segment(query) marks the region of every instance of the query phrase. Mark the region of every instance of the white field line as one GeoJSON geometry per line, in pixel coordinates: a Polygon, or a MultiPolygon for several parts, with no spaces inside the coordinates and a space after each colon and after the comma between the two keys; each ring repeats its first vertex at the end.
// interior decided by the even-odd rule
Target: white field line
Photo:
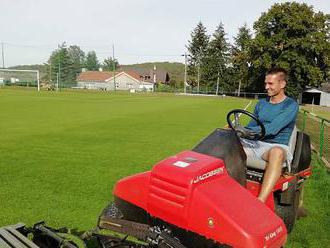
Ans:
{"type": "Polygon", "coordinates": [[[244,109],[244,110],[248,110],[247,109],[251,104],[252,102],[251,99],[244,109]]]}
{"type": "MultiPolygon", "coordinates": [[[[251,104],[252,103],[251,99],[248,104],[245,106],[244,110],[247,110],[251,104]]],[[[242,114],[243,113],[239,113],[238,117],[239,115],[239,118],[242,114]]],[[[235,124],[235,119],[233,121],[235,124]]]]}
{"type": "MultiPolygon", "coordinates": [[[[248,104],[245,106],[244,110],[247,110],[250,105],[251,105],[252,101],[250,100],[248,104]]],[[[239,116],[240,117],[242,113],[240,113],[239,116]]]]}

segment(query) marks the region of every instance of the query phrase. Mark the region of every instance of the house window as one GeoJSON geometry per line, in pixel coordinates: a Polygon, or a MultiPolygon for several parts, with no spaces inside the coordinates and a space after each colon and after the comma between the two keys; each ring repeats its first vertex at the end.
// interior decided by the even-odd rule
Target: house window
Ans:
{"type": "Polygon", "coordinates": [[[133,84],[131,83],[127,83],[126,86],[126,88],[130,89],[133,88],[133,84]]]}

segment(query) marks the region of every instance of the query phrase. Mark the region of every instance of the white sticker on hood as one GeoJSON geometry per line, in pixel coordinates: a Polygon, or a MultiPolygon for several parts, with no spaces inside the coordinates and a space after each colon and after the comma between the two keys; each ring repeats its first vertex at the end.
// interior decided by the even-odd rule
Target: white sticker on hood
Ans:
{"type": "Polygon", "coordinates": [[[173,163],[173,165],[179,167],[184,168],[190,165],[191,164],[183,161],[175,161],[177,162],[173,163]]]}

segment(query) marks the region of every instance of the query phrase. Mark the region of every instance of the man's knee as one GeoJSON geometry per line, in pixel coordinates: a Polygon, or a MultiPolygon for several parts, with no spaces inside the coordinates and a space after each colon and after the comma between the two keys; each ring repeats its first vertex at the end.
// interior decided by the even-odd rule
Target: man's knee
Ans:
{"type": "Polygon", "coordinates": [[[284,161],[286,158],[286,152],[283,148],[276,146],[274,147],[272,147],[269,151],[269,157],[274,157],[279,159],[284,162],[284,161]]]}

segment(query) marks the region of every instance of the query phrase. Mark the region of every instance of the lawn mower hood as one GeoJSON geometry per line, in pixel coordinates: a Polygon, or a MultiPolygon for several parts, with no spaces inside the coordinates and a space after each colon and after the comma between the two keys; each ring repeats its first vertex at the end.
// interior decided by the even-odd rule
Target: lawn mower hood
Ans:
{"type": "Polygon", "coordinates": [[[115,196],[146,211],[151,216],[157,218],[185,230],[190,231],[217,242],[235,247],[280,247],[285,244],[287,233],[286,228],[282,220],[264,204],[231,177],[230,177],[223,161],[218,158],[192,151],[185,151],[168,158],[155,165],[151,171],[146,172],[120,180],[116,185],[114,191],[115,196]]]}

